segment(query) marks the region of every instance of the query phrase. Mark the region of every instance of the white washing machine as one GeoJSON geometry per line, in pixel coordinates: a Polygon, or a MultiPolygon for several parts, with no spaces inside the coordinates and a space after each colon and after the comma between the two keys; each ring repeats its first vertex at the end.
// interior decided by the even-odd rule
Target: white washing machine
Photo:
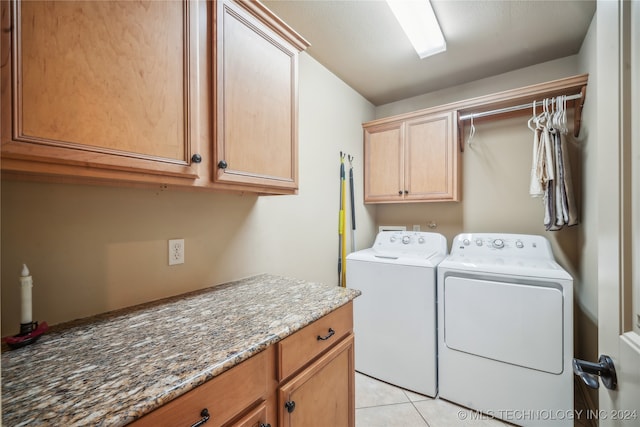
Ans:
{"type": "Polygon", "coordinates": [[[542,236],[482,233],[457,235],[452,243],[451,254],[438,266],[438,295],[439,397],[491,415],[517,425],[530,426],[573,426],[573,279],[554,259],[549,242],[542,236]]]}
{"type": "Polygon", "coordinates": [[[350,288],[361,290],[362,295],[354,300],[355,366],[359,372],[412,391],[434,397],[437,391],[436,266],[445,258],[447,251],[446,237],[437,233],[397,231],[385,231],[378,234],[372,248],[352,253],[347,258],[347,283],[350,288]]]}

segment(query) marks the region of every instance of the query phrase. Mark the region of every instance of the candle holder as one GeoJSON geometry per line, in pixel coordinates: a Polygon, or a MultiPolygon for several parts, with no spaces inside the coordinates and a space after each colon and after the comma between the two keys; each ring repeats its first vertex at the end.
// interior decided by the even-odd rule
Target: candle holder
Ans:
{"type": "Polygon", "coordinates": [[[41,335],[49,328],[46,322],[41,322],[39,325],[37,321],[35,321],[28,323],[20,323],[20,330],[19,334],[9,337],[5,337],[4,340],[11,348],[20,348],[33,343],[38,340],[41,335]]]}
{"type": "Polygon", "coordinates": [[[22,336],[27,335],[31,333],[36,329],[38,325],[37,321],[32,321],[34,322],[24,323],[20,323],[20,331],[18,335],[16,336],[22,336]]]}

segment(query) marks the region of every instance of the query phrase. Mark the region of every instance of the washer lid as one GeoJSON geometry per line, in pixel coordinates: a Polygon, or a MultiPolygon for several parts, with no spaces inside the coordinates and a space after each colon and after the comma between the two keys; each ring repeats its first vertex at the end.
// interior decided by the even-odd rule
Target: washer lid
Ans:
{"type": "Polygon", "coordinates": [[[381,263],[412,266],[427,267],[436,267],[447,255],[437,251],[432,251],[427,253],[405,252],[382,251],[372,248],[350,253],[347,257],[347,262],[352,262],[356,261],[381,263]]]}

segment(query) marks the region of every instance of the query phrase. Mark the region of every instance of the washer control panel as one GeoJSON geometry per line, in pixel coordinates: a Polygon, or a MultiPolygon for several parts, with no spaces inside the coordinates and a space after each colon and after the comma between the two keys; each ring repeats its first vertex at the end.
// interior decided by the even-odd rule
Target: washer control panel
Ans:
{"type": "Polygon", "coordinates": [[[393,253],[412,253],[427,252],[431,253],[435,251],[445,253],[447,252],[447,245],[446,238],[442,235],[438,233],[409,231],[384,231],[377,234],[373,247],[376,252],[393,253]]]}
{"type": "Polygon", "coordinates": [[[455,237],[452,243],[451,252],[453,254],[459,253],[474,254],[489,254],[505,256],[538,257],[544,258],[552,255],[550,245],[548,241],[545,237],[536,235],[510,234],[498,233],[464,233],[455,237]]]}

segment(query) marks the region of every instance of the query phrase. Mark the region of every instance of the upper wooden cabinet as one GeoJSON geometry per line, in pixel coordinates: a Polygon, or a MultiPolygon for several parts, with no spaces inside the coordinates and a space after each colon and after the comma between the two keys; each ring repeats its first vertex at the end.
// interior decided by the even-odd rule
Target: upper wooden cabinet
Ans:
{"type": "Polygon", "coordinates": [[[190,180],[198,176],[197,165],[191,161],[194,150],[190,125],[193,94],[188,80],[192,65],[193,24],[197,10],[188,1],[150,2],[128,1],[23,1],[2,3],[3,29],[10,28],[10,32],[2,32],[2,171],[149,181],[160,175],[190,180]]]}
{"type": "Polygon", "coordinates": [[[262,186],[272,189],[296,190],[298,186],[298,166],[297,155],[298,133],[297,123],[298,99],[297,85],[299,52],[307,47],[308,43],[274,16],[267,8],[256,2],[223,0],[218,2],[216,9],[215,78],[214,91],[216,103],[215,108],[215,153],[213,178],[215,182],[262,186]]]}
{"type": "Polygon", "coordinates": [[[365,155],[364,174],[364,193],[365,203],[386,203],[440,201],[459,201],[459,184],[460,157],[457,142],[456,112],[448,111],[403,119],[374,121],[364,124],[364,151],[365,155]]]}
{"type": "Polygon", "coordinates": [[[309,44],[258,1],[62,1],[2,1],[1,124],[2,173],[6,177],[36,176],[63,181],[158,184],[182,187],[290,195],[298,189],[298,54],[309,44]]]}

